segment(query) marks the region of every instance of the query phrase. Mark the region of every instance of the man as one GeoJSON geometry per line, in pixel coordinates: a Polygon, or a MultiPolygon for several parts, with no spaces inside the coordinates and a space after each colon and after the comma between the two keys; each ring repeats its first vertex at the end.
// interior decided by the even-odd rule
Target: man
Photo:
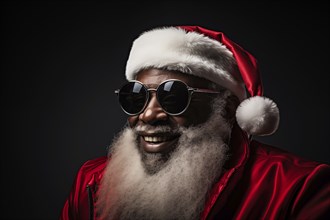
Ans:
{"type": "Polygon", "coordinates": [[[241,47],[229,39],[222,33],[195,26],[181,26],[179,27],[163,27],[144,32],[133,43],[127,63],[126,70],[127,83],[116,91],[122,108],[128,115],[128,124],[113,141],[107,156],[86,162],[78,172],[74,185],[62,211],[61,219],[252,219],[324,219],[330,215],[330,169],[329,165],[306,160],[279,149],[257,142],[251,138],[256,135],[270,135],[276,131],[279,121],[279,112],[275,102],[263,96],[262,83],[255,58],[241,47]]]}

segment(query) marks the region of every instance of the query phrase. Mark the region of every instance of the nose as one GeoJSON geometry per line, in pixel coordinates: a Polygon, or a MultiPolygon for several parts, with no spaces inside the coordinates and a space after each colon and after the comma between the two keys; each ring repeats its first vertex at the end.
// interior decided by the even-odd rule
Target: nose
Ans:
{"type": "Polygon", "coordinates": [[[168,119],[168,115],[164,112],[159,103],[156,97],[156,95],[155,93],[151,93],[151,96],[149,102],[144,110],[139,116],[139,120],[140,120],[147,124],[154,124],[161,121],[165,121],[168,119]]]}

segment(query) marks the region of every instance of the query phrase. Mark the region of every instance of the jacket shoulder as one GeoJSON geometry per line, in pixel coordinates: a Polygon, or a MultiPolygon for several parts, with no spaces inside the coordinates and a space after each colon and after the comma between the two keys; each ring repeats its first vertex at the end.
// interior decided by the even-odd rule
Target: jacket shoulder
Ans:
{"type": "Polygon", "coordinates": [[[93,173],[102,171],[105,167],[106,163],[108,159],[108,157],[106,156],[102,156],[97,158],[89,160],[88,160],[82,164],[80,168],[79,167],[79,172],[88,173],[93,173]]]}
{"type": "Polygon", "coordinates": [[[273,146],[261,143],[256,141],[252,141],[250,147],[250,156],[247,164],[248,170],[252,171],[252,175],[257,179],[265,177],[271,178],[277,181],[279,185],[283,185],[282,183],[286,183],[285,185],[294,185],[299,186],[306,185],[308,181],[315,182],[315,186],[327,185],[326,186],[327,189],[330,184],[330,166],[329,164],[311,160],[298,156],[292,153],[273,146]]]}
{"type": "Polygon", "coordinates": [[[323,163],[305,158],[304,158],[293,153],[277,147],[262,143],[253,140],[250,145],[250,156],[254,161],[259,162],[271,163],[278,164],[276,165],[282,164],[287,166],[287,168],[292,168],[296,170],[298,169],[301,170],[310,170],[316,168],[316,167],[321,166],[327,169],[329,169],[330,168],[329,164],[323,163]]]}
{"type": "Polygon", "coordinates": [[[87,185],[94,185],[98,183],[101,179],[108,159],[106,156],[103,156],[98,158],[89,160],[83,163],[80,167],[76,175],[74,183],[74,187],[73,190],[81,192],[85,191],[87,185]]]}
{"type": "Polygon", "coordinates": [[[245,168],[245,179],[241,182],[252,183],[249,187],[247,194],[256,201],[262,195],[262,203],[257,204],[261,211],[263,206],[265,211],[270,207],[278,207],[273,209],[269,209],[267,215],[271,216],[276,215],[289,216],[294,219],[325,219],[325,217],[330,215],[330,211],[329,207],[330,201],[330,165],[325,163],[309,160],[292,153],[273,146],[261,143],[253,140],[250,145],[250,156],[245,168]],[[253,192],[259,192],[254,195],[253,192]]]}
{"type": "Polygon", "coordinates": [[[103,174],[108,159],[105,155],[104,156],[89,160],[83,163],[80,167],[77,173],[68,197],[67,198],[62,209],[60,217],[61,220],[82,219],[80,220],[88,219],[90,210],[89,205],[89,196],[86,189],[93,187],[99,182],[103,174]]]}
{"type": "Polygon", "coordinates": [[[79,184],[79,182],[85,186],[88,185],[94,185],[98,183],[101,179],[108,160],[108,157],[104,156],[89,160],[83,163],[79,169],[76,178],[76,180],[79,184]]]}

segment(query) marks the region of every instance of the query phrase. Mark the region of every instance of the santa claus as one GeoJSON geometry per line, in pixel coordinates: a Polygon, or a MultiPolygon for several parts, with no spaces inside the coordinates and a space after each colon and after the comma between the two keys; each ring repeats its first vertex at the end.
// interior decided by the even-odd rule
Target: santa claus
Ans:
{"type": "Polygon", "coordinates": [[[330,165],[303,159],[288,152],[253,140],[253,136],[274,134],[279,124],[279,111],[276,104],[270,99],[263,96],[263,88],[256,60],[252,55],[226,37],[223,33],[196,26],[173,26],[156,28],[142,33],[133,43],[126,66],[127,83],[116,90],[121,107],[128,116],[128,123],[116,137],[109,148],[108,155],[88,161],[79,170],[71,192],[62,210],[61,219],[238,219],[322,219],[329,215],[330,205],[330,165]]]}

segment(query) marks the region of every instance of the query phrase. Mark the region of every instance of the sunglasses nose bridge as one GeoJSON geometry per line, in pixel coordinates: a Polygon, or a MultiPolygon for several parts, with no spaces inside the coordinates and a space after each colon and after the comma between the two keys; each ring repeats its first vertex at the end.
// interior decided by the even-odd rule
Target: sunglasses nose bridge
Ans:
{"type": "Polygon", "coordinates": [[[153,102],[157,102],[155,104],[160,107],[160,105],[157,98],[157,89],[152,88],[148,88],[147,91],[148,92],[147,97],[145,109],[146,109],[150,106],[149,105],[153,104],[153,102]]]}
{"type": "Polygon", "coordinates": [[[145,109],[141,113],[138,118],[146,123],[152,124],[156,121],[158,121],[167,120],[168,116],[167,113],[164,112],[160,104],[157,99],[156,92],[158,90],[154,89],[148,89],[149,95],[149,101],[148,99],[145,109]]]}

